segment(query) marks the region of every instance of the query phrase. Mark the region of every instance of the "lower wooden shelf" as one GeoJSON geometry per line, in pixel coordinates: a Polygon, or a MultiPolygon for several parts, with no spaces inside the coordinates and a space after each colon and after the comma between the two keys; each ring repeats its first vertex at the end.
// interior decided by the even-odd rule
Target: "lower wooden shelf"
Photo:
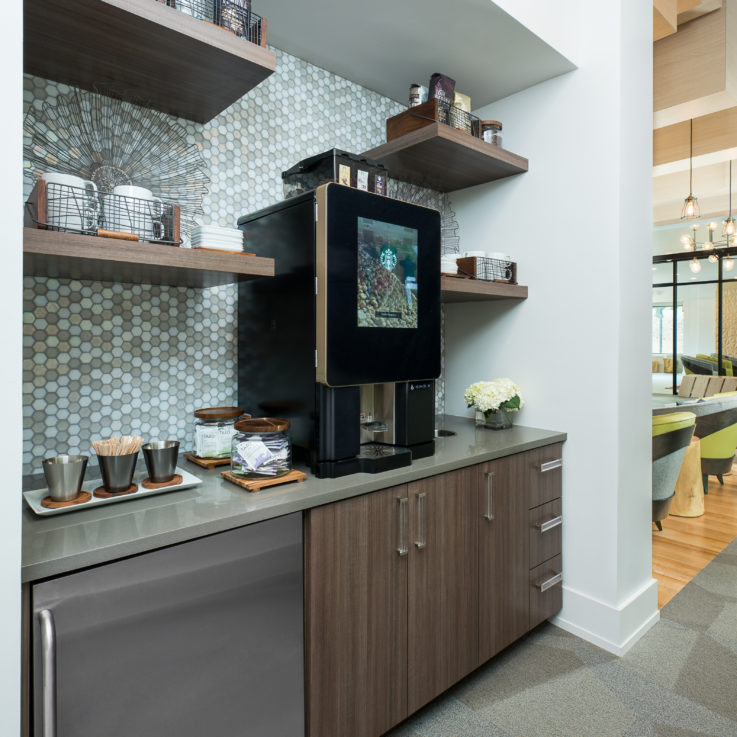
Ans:
{"type": "Polygon", "coordinates": [[[194,287],[208,287],[274,276],[274,259],[234,253],[207,251],[85,235],[24,228],[24,275],[47,277],[194,287]]]}
{"type": "Polygon", "coordinates": [[[441,281],[441,301],[445,303],[513,299],[521,300],[528,298],[528,287],[526,286],[471,279],[465,279],[442,276],[441,281]]]}

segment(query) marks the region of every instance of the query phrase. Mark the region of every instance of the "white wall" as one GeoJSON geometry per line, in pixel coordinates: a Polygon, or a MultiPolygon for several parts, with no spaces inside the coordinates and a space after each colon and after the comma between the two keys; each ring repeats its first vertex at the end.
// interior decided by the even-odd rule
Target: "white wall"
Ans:
{"type": "Polygon", "coordinates": [[[0,343],[2,350],[0,365],[0,383],[3,400],[3,415],[0,424],[0,444],[4,457],[3,488],[0,497],[0,539],[2,543],[0,561],[0,667],[0,734],[9,737],[19,734],[20,696],[20,575],[22,426],[21,391],[22,346],[22,129],[22,2],[12,2],[3,5],[3,21],[0,27],[0,62],[3,71],[0,85],[3,113],[0,123],[0,172],[0,220],[3,224],[2,253],[2,275],[0,279],[0,343]]]}
{"type": "Polygon", "coordinates": [[[525,303],[475,303],[446,306],[447,379],[445,408],[453,414],[468,414],[462,401],[464,387],[476,380],[510,375],[523,389],[528,405],[519,415],[519,423],[568,431],[564,452],[564,605],[555,623],[613,652],[623,652],[658,618],[655,580],[651,578],[650,350],[651,250],[635,234],[651,232],[652,7],[637,0],[591,3],[564,0],[550,14],[547,0],[503,0],[500,4],[513,15],[519,6],[522,22],[534,20],[533,30],[578,64],[579,69],[474,112],[481,117],[503,120],[505,147],[529,158],[530,170],[526,174],[457,193],[451,199],[460,224],[461,249],[503,250],[517,258],[520,281],[531,288],[525,303]]]}

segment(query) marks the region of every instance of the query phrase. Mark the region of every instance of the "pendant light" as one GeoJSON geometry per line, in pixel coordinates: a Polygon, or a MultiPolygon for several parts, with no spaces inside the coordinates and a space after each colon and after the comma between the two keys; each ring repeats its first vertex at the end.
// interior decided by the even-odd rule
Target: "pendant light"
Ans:
{"type": "Polygon", "coordinates": [[[693,188],[692,184],[693,180],[693,118],[690,121],[690,178],[689,195],[684,201],[681,218],[683,220],[695,219],[700,217],[700,209],[698,203],[698,199],[694,197],[692,192],[693,188]]]}
{"type": "Polygon", "coordinates": [[[735,233],[737,232],[737,228],[734,217],[732,215],[732,203],[731,199],[732,191],[732,162],[730,159],[729,166],[729,215],[724,221],[722,234],[727,240],[727,246],[729,246],[729,240],[734,238],[735,233]]]}
{"type": "Polygon", "coordinates": [[[702,268],[701,264],[695,256],[689,263],[689,267],[692,273],[696,274],[700,272],[702,268]]]}

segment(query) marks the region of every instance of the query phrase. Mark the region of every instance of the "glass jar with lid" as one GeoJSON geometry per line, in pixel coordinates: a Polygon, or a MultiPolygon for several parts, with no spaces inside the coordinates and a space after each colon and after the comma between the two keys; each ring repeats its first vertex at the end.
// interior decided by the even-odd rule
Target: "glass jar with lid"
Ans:
{"type": "Polygon", "coordinates": [[[292,469],[292,457],[291,440],[287,432],[291,424],[286,419],[262,417],[243,419],[236,422],[231,451],[231,472],[237,476],[247,478],[280,477],[292,469]]]}
{"type": "Polygon", "coordinates": [[[481,130],[481,136],[484,141],[502,147],[502,123],[494,120],[485,120],[480,122],[481,130]]]}
{"type": "Polygon", "coordinates": [[[235,423],[238,418],[244,417],[243,409],[236,407],[214,407],[195,410],[194,452],[196,456],[206,459],[221,459],[230,457],[232,439],[235,432],[235,423]]]}

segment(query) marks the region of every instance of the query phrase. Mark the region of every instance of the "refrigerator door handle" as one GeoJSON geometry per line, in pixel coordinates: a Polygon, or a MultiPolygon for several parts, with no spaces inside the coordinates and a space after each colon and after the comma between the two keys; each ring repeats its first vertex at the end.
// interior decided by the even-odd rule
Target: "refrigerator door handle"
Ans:
{"type": "Polygon", "coordinates": [[[42,679],[42,706],[43,710],[42,723],[42,737],[56,737],[56,641],[54,620],[51,610],[43,609],[39,613],[41,649],[42,679]]]}

